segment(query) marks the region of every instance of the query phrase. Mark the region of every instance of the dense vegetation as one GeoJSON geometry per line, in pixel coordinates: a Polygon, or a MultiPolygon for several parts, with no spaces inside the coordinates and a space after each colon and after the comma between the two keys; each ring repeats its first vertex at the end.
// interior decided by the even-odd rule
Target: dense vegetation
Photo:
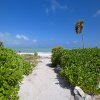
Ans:
{"type": "Polygon", "coordinates": [[[17,54],[16,53],[16,52],[10,49],[2,48],[1,46],[0,51],[0,100],[17,100],[18,98],[17,93],[18,95],[18,87],[19,87],[18,85],[23,77],[23,75],[27,75],[33,70],[31,69],[35,66],[31,66],[27,61],[23,60],[23,58],[17,54]]]}
{"type": "Polygon", "coordinates": [[[68,50],[64,49],[61,47],[57,47],[52,50],[52,66],[56,66],[57,64],[61,64],[60,65],[62,69],[60,74],[64,77],[74,86],[80,86],[86,93],[91,94],[89,93],[94,94],[100,94],[100,87],[99,89],[98,85],[100,81],[100,48],[94,48],[80,49],[76,49],[68,50]]]}

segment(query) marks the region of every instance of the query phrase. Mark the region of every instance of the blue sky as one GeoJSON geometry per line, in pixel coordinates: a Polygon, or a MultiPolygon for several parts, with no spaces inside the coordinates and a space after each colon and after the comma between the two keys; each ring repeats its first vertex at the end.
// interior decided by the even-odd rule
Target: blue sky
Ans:
{"type": "Polygon", "coordinates": [[[75,32],[75,27],[74,29],[75,24],[78,20],[83,19],[85,22],[83,31],[84,33],[84,37],[85,47],[93,47],[97,46],[100,47],[100,0],[0,0],[0,40],[3,41],[5,46],[7,47],[14,48],[18,48],[22,47],[27,48],[51,48],[56,46],[59,45],[69,48],[75,48],[82,47],[81,44],[81,34],[79,35],[78,36],[75,32]]]}

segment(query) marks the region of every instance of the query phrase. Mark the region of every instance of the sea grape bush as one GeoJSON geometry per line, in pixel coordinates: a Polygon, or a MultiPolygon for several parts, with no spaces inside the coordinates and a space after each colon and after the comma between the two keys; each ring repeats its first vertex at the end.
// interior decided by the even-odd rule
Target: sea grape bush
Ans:
{"type": "Polygon", "coordinates": [[[17,93],[18,95],[18,86],[19,88],[18,84],[19,84],[21,80],[23,75],[28,75],[32,70],[32,66],[30,66],[30,64],[23,60],[22,57],[17,54],[16,53],[16,52],[10,49],[2,48],[0,48],[0,100],[17,100],[18,98],[17,93]]]}
{"type": "MultiPolygon", "coordinates": [[[[62,56],[60,58],[59,62],[60,60],[60,65],[62,69],[60,74],[68,80],[69,80],[69,81],[73,86],[77,86],[76,85],[81,87],[86,93],[91,94],[100,94],[100,88],[98,88],[98,85],[100,81],[100,48],[89,48],[85,49],[75,49],[69,50],[63,49],[63,50],[61,55],[58,52],[58,55],[56,55],[53,53],[52,57],[57,58],[53,56],[62,56]]],[[[52,62],[53,63],[56,63],[54,62],[53,61],[52,59],[52,62]]],[[[59,59],[55,59],[55,61],[57,60],[59,59]]]]}
{"type": "Polygon", "coordinates": [[[52,50],[52,58],[51,56],[52,65],[53,67],[57,65],[57,64],[61,64],[60,63],[61,58],[60,58],[62,54],[63,49],[64,51],[63,47],[59,46],[53,49],[52,50]]]}

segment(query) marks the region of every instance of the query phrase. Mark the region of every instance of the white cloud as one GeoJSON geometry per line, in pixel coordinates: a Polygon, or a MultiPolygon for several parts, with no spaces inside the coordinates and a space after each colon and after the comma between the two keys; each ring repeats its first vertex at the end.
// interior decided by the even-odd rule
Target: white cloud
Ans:
{"type": "Polygon", "coordinates": [[[67,9],[67,6],[66,5],[62,5],[58,2],[56,0],[52,0],[51,8],[53,12],[54,11],[55,13],[56,9],[67,9]]]}
{"type": "Polygon", "coordinates": [[[17,40],[18,39],[21,39],[21,36],[20,35],[16,35],[17,40]]]}
{"type": "Polygon", "coordinates": [[[34,43],[36,43],[38,41],[35,39],[31,41],[34,43]]]}
{"type": "Polygon", "coordinates": [[[10,35],[10,33],[6,32],[0,32],[0,37],[9,37],[10,35]]]}
{"type": "Polygon", "coordinates": [[[98,9],[94,15],[93,16],[93,17],[97,17],[100,16],[100,9],[98,9]]]}
{"type": "Polygon", "coordinates": [[[16,35],[16,39],[23,40],[28,40],[30,39],[26,36],[24,35],[20,35],[18,34],[16,35]]]}
{"type": "Polygon", "coordinates": [[[45,10],[46,14],[47,13],[51,12],[49,11],[56,12],[58,9],[65,10],[68,8],[67,5],[63,5],[61,4],[56,0],[51,0],[50,6],[47,8],[45,10]]]}
{"type": "Polygon", "coordinates": [[[5,46],[10,47],[8,46],[12,47],[21,46],[19,47],[24,46],[28,46],[33,44],[34,42],[34,45],[37,41],[38,40],[34,39],[33,40],[26,36],[27,35],[20,34],[16,34],[16,35],[6,32],[0,32],[0,41],[2,41],[3,42],[5,46]],[[29,40],[31,41],[28,41],[29,40]]]}

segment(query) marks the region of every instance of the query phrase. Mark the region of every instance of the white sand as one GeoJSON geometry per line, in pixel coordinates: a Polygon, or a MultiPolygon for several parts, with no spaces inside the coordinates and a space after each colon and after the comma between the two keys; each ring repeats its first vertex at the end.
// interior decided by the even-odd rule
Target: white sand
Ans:
{"type": "MultiPolygon", "coordinates": [[[[42,52],[37,52],[39,56],[44,57],[50,57],[51,56],[51,52],[44,52],[46,53],[42,52]]],[[[30,54],[34,55],[34,53],[17,53],[21,55],[24,54],[30,54]]]]}
{"type": "Polygon", "coordinates": [[[70,90],[66,88],[62,87],[61,86],[59,83],[59,81],[57,75],[54,71],[53,68],[51,68],[47,65],[51,63],[51,62],[50,58],[49,58],[51,54],[49,53],[41,53],[38,55],[43,56],[40,59],[40,61],[31,74],[27,76],[25,76],[23,80],[21,85],[20,86],[19,96],[19,100],[74,100],[73,96],[71,94],[70,90]]]}

